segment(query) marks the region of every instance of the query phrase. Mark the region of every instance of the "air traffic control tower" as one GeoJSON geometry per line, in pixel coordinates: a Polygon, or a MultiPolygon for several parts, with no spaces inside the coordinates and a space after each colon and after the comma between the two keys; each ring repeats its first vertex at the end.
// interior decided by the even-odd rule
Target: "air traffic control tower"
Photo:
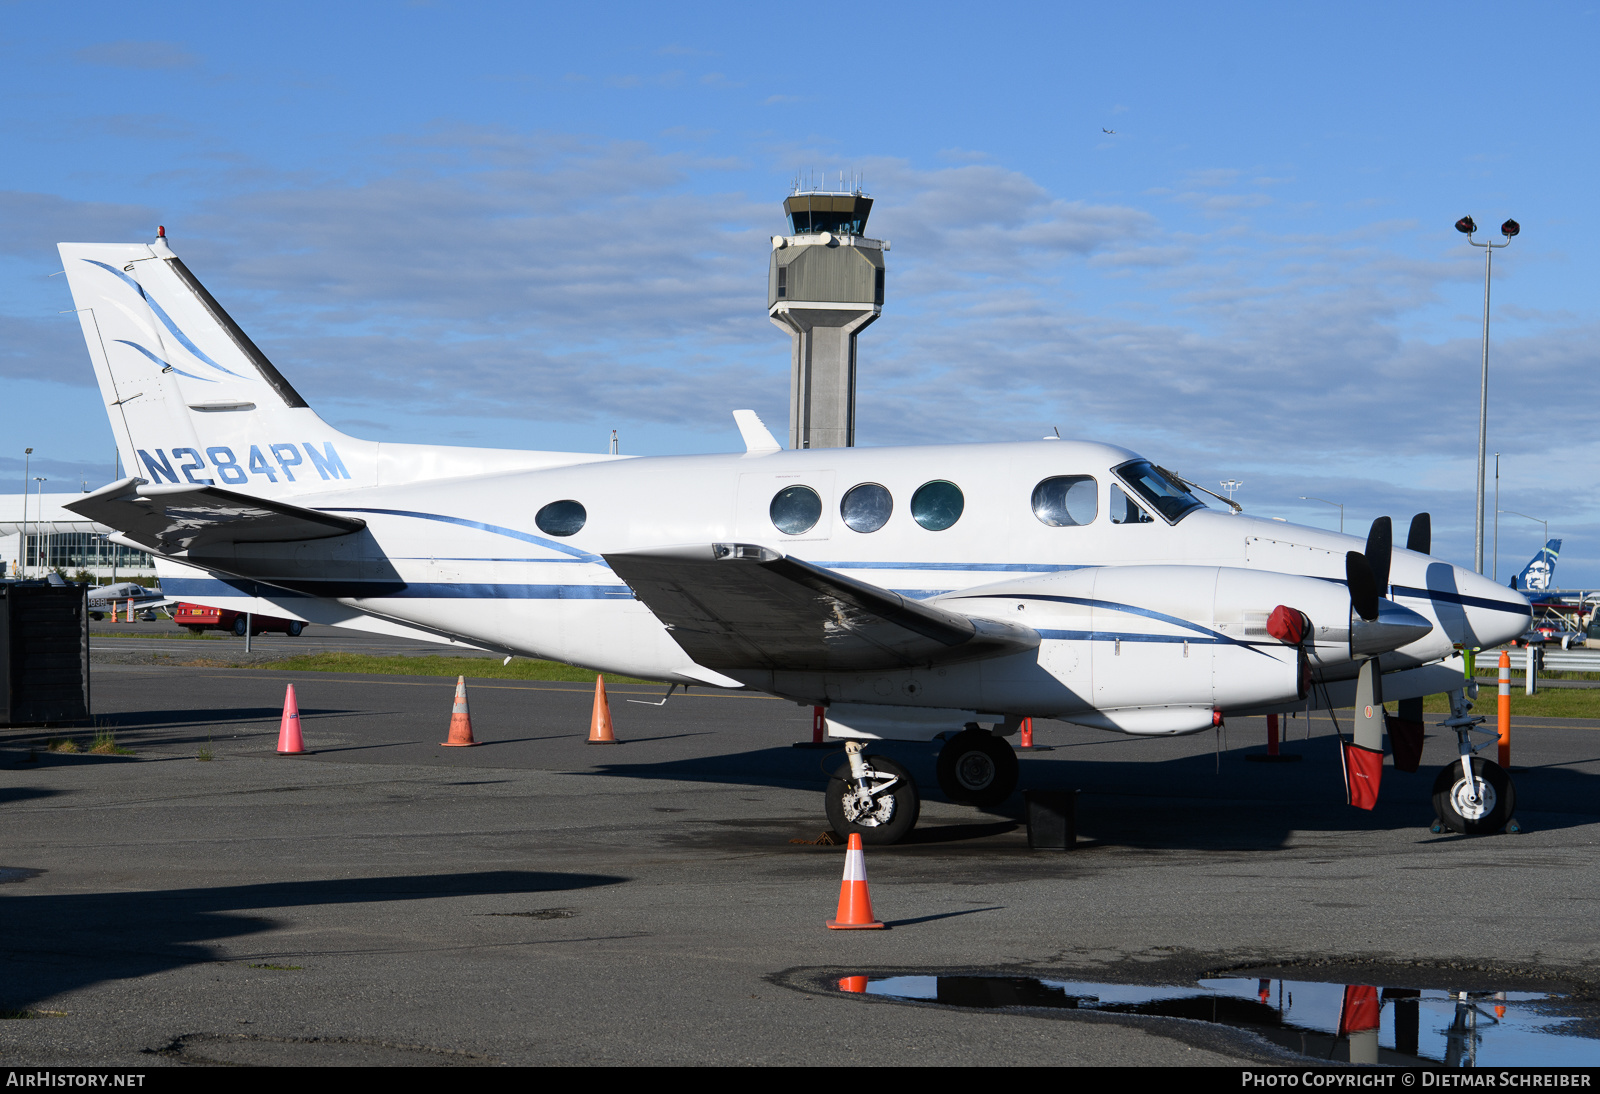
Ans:
{"type": "Polygon", "coordinates": [[[802,190],[798,187],[783,203],[791,234],[773,237],[768,291],[770,319],[792,337],[791,402],[789,448],[851,447],[855,441],[856,335],[880,315],[884,299],[886,242],[863,237],[873,200],[858,189],[847,191],[802,190]]]}

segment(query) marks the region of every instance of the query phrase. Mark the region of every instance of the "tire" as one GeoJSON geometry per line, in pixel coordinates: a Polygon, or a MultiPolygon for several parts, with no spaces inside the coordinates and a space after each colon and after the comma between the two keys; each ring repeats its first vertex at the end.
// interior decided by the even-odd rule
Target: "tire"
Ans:
{"type": "Polygon", "coordinates": [[[855,819],[850,818],[854,803],[846,800],[852,793],[849,764],[842,765],[830,780],[825,792],[825,806],[827,818],[834,832],[842,838],[858,833],[864,844],[877,845],[893,844],[904,838],[916,824],[920,810],[920,795],[914,781],[904,767],[884,755],[863,756],[864,761],[878,776],[898,778],[899,782],[875,799],[886,805],[880,816],[861,816],[858,810],[855,819]]]}
{"type": "Polygon", "coordinates": [[[938,756],[937,771],[940,788],[952,802],[983,807],[998,805],[1015,791],[1019,776],[1019,765],[1014,751],[1006,741],[979,730],[967,729],[949,739],[938,756]]]}
{"type": "Polygon", "coordinates": [[[244,616],[240,615],[236,619],[232,627],[232,632],[235,636],[244,637],[247,632],[247,624],[244,616]]]}
{"type": "Polygon", "coordinates": [[[302,622],[298,621],[293,621],[289,623],[287,630],[287,635],[291,637],[298,637],[302,634],[304,626],[302,622]]]}
{"type": "Polygon", "coordinates": [[[91,620],[98,622],[104,620],[104,613],[100,612],[91,612],[90,615],[91,620]]]}
{"type": "Polygon", "coordinates": [[[1498,833],[1504,829],[1515,810],[1515,788],[1511,780],[1497,764],[1474,756],[1471,762],[1475,782],[1484,789],[1480,791],[1486,808],[1475,808],[1465,802],[1466,781],[1459,761],[1449,764],[1440,771],[1433,788],[1433,804],[1436,814],[1443,825],[1454,832],[1473,835],[1498,833]]]}

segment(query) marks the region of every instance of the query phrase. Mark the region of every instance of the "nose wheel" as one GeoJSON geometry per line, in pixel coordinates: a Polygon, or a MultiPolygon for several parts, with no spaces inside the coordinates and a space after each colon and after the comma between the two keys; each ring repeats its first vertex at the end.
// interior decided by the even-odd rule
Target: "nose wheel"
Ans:
{"type": "Polygon", "coordinates": [[[968,728],[948,739],[937,758],[937,774],[941,789],[952,802],[983,807],[997,805],[1013,793],[1018,783],[1019,765],[1014,751],[1006,741],[975,728],[968,728]]]}
{"type": "Polygon", "coordinates": [[[1515,809],[1515,788],[1511,780],[1497,764],[1475,756],[1471,760],[1472,778],[1470,784],[1461,763],[1451,763],[1440,771],[1433,788],[1433,804],[1440,822],[1451,831],[1464,834],[1493,834],[1504,830],[1515,809]]]}

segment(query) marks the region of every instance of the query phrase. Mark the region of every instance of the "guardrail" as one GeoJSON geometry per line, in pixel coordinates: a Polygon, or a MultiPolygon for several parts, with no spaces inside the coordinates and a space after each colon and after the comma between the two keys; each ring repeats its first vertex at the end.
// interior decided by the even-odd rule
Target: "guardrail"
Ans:
{"type": "MultiPolygon", "coordinates": [[[[1552,671],[1600,672],[1600,649],[1579,649],[1563,650],[1556,646],[1550,646],[1543,649],[1539,665],[1540,670],[1552,671]]],[[[1496,675],[1500,650],[1484,650],[1477,655],[1476,665],[1478,674],[1496,675]]],[[[1529,648],[1508,649],[1511,669],[1521,673],[1526,671],[1529,648]]]]}

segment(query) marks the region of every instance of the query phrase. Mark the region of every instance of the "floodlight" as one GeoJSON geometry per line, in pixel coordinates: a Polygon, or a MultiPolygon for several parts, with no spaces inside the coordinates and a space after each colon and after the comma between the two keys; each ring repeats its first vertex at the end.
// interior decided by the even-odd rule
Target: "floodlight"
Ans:
{"type": "Polygon", "coordinates": [[[1508,238],[1518,235],[1520,231],[1520,225],[1513,219],[1507,219],[1501,226],[1502,234],[1508,238]]]}
{"type": "Polygon", "coordinates": [[[1464,216],[1455,223],[1455,228],[1460,232],[1464,234],[1470,234],[1476,231],[1476,224],[1470,216],[1464,216]]]}

